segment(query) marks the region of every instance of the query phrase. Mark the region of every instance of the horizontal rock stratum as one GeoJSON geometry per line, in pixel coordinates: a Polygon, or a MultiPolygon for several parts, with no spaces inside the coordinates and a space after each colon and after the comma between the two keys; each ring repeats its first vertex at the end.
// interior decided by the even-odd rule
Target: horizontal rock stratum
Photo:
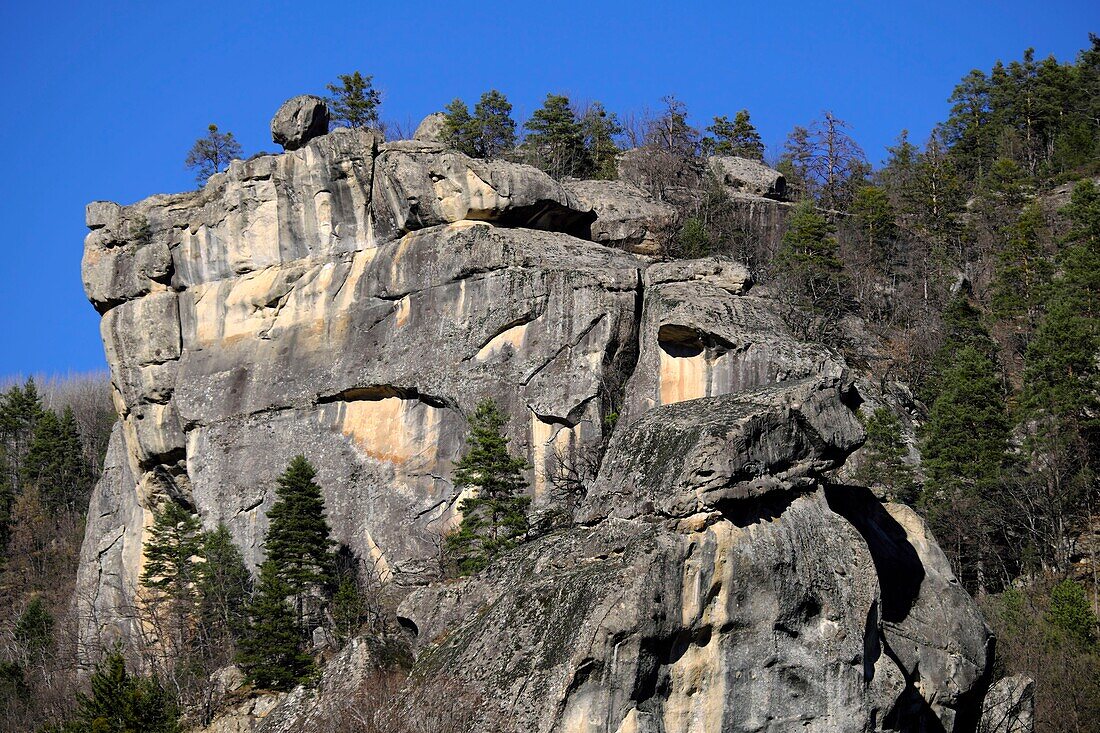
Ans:
{"type": "MultiPolygon", "coordinates": [[[[861,400],[841,357],[790,336],[772,299],[757,293],[744,266],[725,260],[653,261],[675,212],[635,187],[615,182],[558,182],[528,165],[471,159],[430,140],[384,143],[368,131],[336,130],[287,153],[234,162],[197,192],[152,197],[127,207],[99,201],[88,206],[83,275],[87,295],[100,313],[119,419],[90,511],[77,592],[82,638],[90,647],[132,634],[127,612],[141,570],[143,537],[156,502],[166,497],[195,509],[209,527],[224,520],[252,568],[259,563],[276,478],[291,457],[303,452],[318,469],[335,538],[372,563],[401,595],[401,621],[415,636],[416,669],[422,679],[442,672],[478,696],[483,731],[615,732],[973,730],[990,674],[990,633],[916,513],[829,479],[864,438],[854,411],[861,400]],[[454,522],[458,496],[451,480],[473,407],[488,396],[504,409],[511,449],[527,459],[534,512],[558,518],[557,528],[522,546],[476,577],[442,582],[434,577],[438,537],[454,522]],[[557,461],[596,457],[599,473],[568,490],[552,478],[557,461]]],[[[325,710],[363,654],[353,643],[314,696],[291,695],[255,730],[324,730],[325,710]]],[[[777,202],[738,191],[752,218],[777,202]]]]}

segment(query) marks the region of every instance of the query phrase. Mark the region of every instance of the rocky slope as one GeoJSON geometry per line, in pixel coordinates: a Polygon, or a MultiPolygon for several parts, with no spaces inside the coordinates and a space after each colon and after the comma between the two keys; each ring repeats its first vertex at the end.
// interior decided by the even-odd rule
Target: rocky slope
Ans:
{"type": "MultiPolygon", "coordinates": [[[[625,183],[556,182],[528,165],[470,159],[430,139],[385,143],[364,131],[340,130],[319,137],[315,116],[286,115],[299,132],[278,130],[289,152],[235,162],[198,192],[150,198],[126,207],[100,201],[89,205],[83,272],[87,294],[99,312],[120,420],[90,512],[76,595],[88,648],[131,634],[126,611],[141,569],[143,536],[155,502],[166,496],[198,511],[207,525],[226,521],[251,566],[258,564],[276,475],[301,451],[317,466],[336,539],[373,564],[402,596],[401,621],[414,635],[419,680],[444,672],[482,699],[480,729],[613,732],[973,730],[988,680],[991,638],[973,602],[957,585],[942,554],[912,510],[880,503],[861,488],[830,484],[830,478],[863,439],[854,411],[861,399],[841,358],[789,336],[771,300],[755,295],[746,269],[725,261],[654,262],[655,234],[668,224],[668,208],[625,183]],[[474,404],[492,396],[508,415],[510,446],[528,459],[535,512],[559,517],[559,528],[520,548],[477,578],[436,581],[437,539],[454,523],[458,496],[449,478],[474,404]],[[584,461],[607,448],[598,474],[565,490],[552,477],[560,459],[584,461]]],[[[351,663],[346,658],[318,695],[293,695],[251,728],[319,731],[351,663]]],[[[738,191],[751,204],[776,210],[774,200],[738,191]]]]}

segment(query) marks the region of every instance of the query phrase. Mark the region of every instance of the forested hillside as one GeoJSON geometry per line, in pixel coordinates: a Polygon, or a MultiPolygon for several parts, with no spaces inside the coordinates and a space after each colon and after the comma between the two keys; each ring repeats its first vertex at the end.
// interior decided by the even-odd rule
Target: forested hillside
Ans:
{"type": "MultiPolygon", "coordinates": [[[[745,263],[758,287],[779,301],[791,332],[842,355],[883,397],[860,411],[868,437],[853,478],[882,497],[909,504],[927,520],[961,583],[979,602],[997,637],[997,677],[1022,672],[1035,677],[1038,731],[1093,731],[1100,716],[1100,479],[1100,36],[1070,62],[1022,56],[966,75],[949,95],[950,112],[925,141],[902,131],[880,165],[868,160],[855,131],[833,112],[795,126],[770,164],[785,177],[760,188],[780,213],[774,237],[762,237],[758,220],[724,190],[714,155],[764,162],[766,149],[746,109],[702,123],[673,95],[655,113],[614,115],[597,102],[579,110],[566,96],[553,94],[519,127],[504,94],[490,90],[473,106],[455,99],[433,123],[450,147],[476,157],[531,163],[557,179],[614,179],[637,186],[668,209],[667,223],[656,235],[657,258],[669,260],[722,256],[745,263]]],[[[110,688],[88,694],[75,672],[77,655],[71,597],[90,493],[102,467],[114,414],[105,377],[10,384],[0,397],[0,701],[0,731],[26,731],[70,720],[88,721],[112,704],[110,688]]],[[[162,687],[163,674],[146,690],[131,679],[116,687],[135,699],[193,701],[208,693],[210,675],[243,646],[239,660],[259,686],[285,688],[314,672],[303,644],[312,614],[341,645],[363,628],[381,628],[382,601],[359,596],[372,590],[343,584],[325,525],[317,528],[316,568],[301,559],[293,594],[273,564],[263,563],[253,597],[227,531],[201,532],[198,520],[185,514],[159,518],[150,549],[158,552],[175,532],[194,545],[187,553],[167,551],[165,562],[189,564],[217,534],[229,546],[237,594],[227,600],[189,577],[161,589],[183,613],[202,619],[208,590],[224,617],[245,616],[202,636],[188,617],[173,627],[197,667],[162,687]],[[280,646],[286,664],[271,664],[266,643],[280,646]],[[284,615],[302,629],[288,642],[284,615]]],[[[529,534],[520,461],[509,458],[488,404],[479,418],[495,426],[480,436],[510,472],[499,497],[489,497],[493,544],[468,524],[445,541],[461,548],[460,573],[477,572],[529,534]]],[[[380,97],[358,72],[330,87],[334,117],[351,127],[379,127],[380,97]]],[[[313,469],[302,461],[287,469],[275,535],[294,512],[292,483],[314,503],[313,469]]],[[[200,183],[225,166],[196,145],[200,183]]],[[[227,138],[212,125],[207,141],[221,157],[227,138]]],[[[104,683],[122,658],[111,656],[96,678],[104,683]]],[[[149,572],[150,585],[176,575],[149,572]]],[[[208,708],[187,721],[208,722],[208,708]]],[[[618,411],[601,428],[611,433],[618,411]]],[[[175,720],[155,724],[172,731],[175,720]]]]}

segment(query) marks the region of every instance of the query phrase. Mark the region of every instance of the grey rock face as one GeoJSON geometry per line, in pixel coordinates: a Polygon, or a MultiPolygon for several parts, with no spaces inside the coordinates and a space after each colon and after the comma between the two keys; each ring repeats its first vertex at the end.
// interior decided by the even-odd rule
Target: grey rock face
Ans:
{"type": "Polygon", "coordinates": [[[707,161],[710,171],[722,185],[738,193],[771,198],[782,199],[786,192],[786,181],[782,174],[758,161],[735,156],[711,156],[707,161]]]}
{"type": "Polygon", "coordinates": [[[425,142],[442,143],[444,134],[446,115],[441,112],[436,112],[425,117],[419,124],[414,133],[414,140],[425,142]]]}
{"type": "MultiPolygon", "coordinates": [[[[304,452],[317,468],[335,538],[370,564],[405,599],[400,612],[417,636],[418,670],[445,670],[487,702],[484,729],[553,731],[866,730],[936,724],[949,731],[973,729],[987,669],[985,625],[916,515],[828,481],[863,437],[852,411],[860,401],[841,358],[790,336],[773,301],[757,291],[745,266],[719,259],[658,263],[621,249],[644,250],[669,211],[623,183],[557,182],[530,166],[473,159],[425,140],[384,144],[370,131],[336,130],[285,154],[235,162],[198,192],[153,197],[127,207],[101,202],[88,206],[83,278],[89,298],[98,310],[120,419],[90,513],[76,593],[84,644],[125,637],[151,507],[168,498],[194,508],[209,527],[224,520],[253,568],[259,561],[276,479],[292,456],[304,452]],[[508,416],[508,445],[530,464],[528,479],[535,509],[572,517],[572,525],[524,546],[478,577],[438,582],[437,541],[457,520],[451,465],[462,452],[470,410],[487,396],[508,416]],[[555,465],[605,450],[601,471],[565,503],[550,478],[555,465]]],[[[325,702],[372,662],[352,649],[328,672],[315,699],[302,692],[241,711],[234,725],[305,731],[326,715],[325,702]]]]}
{"type": "Polygon", "coordinates": [[[330,119],[327,104],[322,98],[311,95],[301,95],[292,98],[283,103],[271,121],[272,140],[288,151],[297,150],[314,138],[328,133],[330,119]]]}
{"type": "Polygon", "coordinates": [[[578,200],[583,207],[593,209],[598,217],[590,226],[591,240],[639,254],[654,256],[664,251],[665,244],[672,235],[676,220],[676,211],[672,206],[654,200],[637,187],[625,182],[615,181],[598,181],[568,180],[562,183],[563,187],[578,200]]]}
{"type": "Polygon", "coordinates": [[[984,702],[979,733],[1034,733],[1034,680],[1025,675],[1015,675],[1000,680],[991,687],[984,702]]]}

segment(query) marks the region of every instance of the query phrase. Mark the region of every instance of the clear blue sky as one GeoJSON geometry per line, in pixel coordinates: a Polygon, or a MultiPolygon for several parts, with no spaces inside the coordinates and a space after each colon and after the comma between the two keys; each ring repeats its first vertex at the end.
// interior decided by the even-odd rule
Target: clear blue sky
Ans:
{"type": "Polygon", "coordinates": [[[661,96],[672,92],[686,102],[696,124],[747,107],[771,150],[777,149],[793,124],[805,124],[827,108],[848,121],[873,162],[903,127],[921,140],[947,110],[946,98],[959,78],[973,67],[988,69],[996,59],[1017,59],[1026,46],[1067,60],[1087,44],[1088,31],[1100,32],[1100,2],[886,2],[732,2],[462,2],[431,3],[311,2],[14,2],[0,7],[0,78],[5,108],[0,115],[0,138],[7,148],[0,185],[0,319],[5,331],[0,350],[0,374],[81,371],[104,367],[96,314],[84,298],[79,275],[85,202],[101,198],[129,203],[154,193],[188,189],[193,179],[181,164],[188,148],[211,121],[237,134],[247,153],[278,148],[269,140],[268,120],[283,99],[299,93],[321,93],[335,75],[357,69],[373,74],[384,95],[383,118],[414,122],[458,95],[471,101],[490,86],[506,92],[522,119],[551,91],[599,101],[618,113],[656,106],[661,96]]]}

